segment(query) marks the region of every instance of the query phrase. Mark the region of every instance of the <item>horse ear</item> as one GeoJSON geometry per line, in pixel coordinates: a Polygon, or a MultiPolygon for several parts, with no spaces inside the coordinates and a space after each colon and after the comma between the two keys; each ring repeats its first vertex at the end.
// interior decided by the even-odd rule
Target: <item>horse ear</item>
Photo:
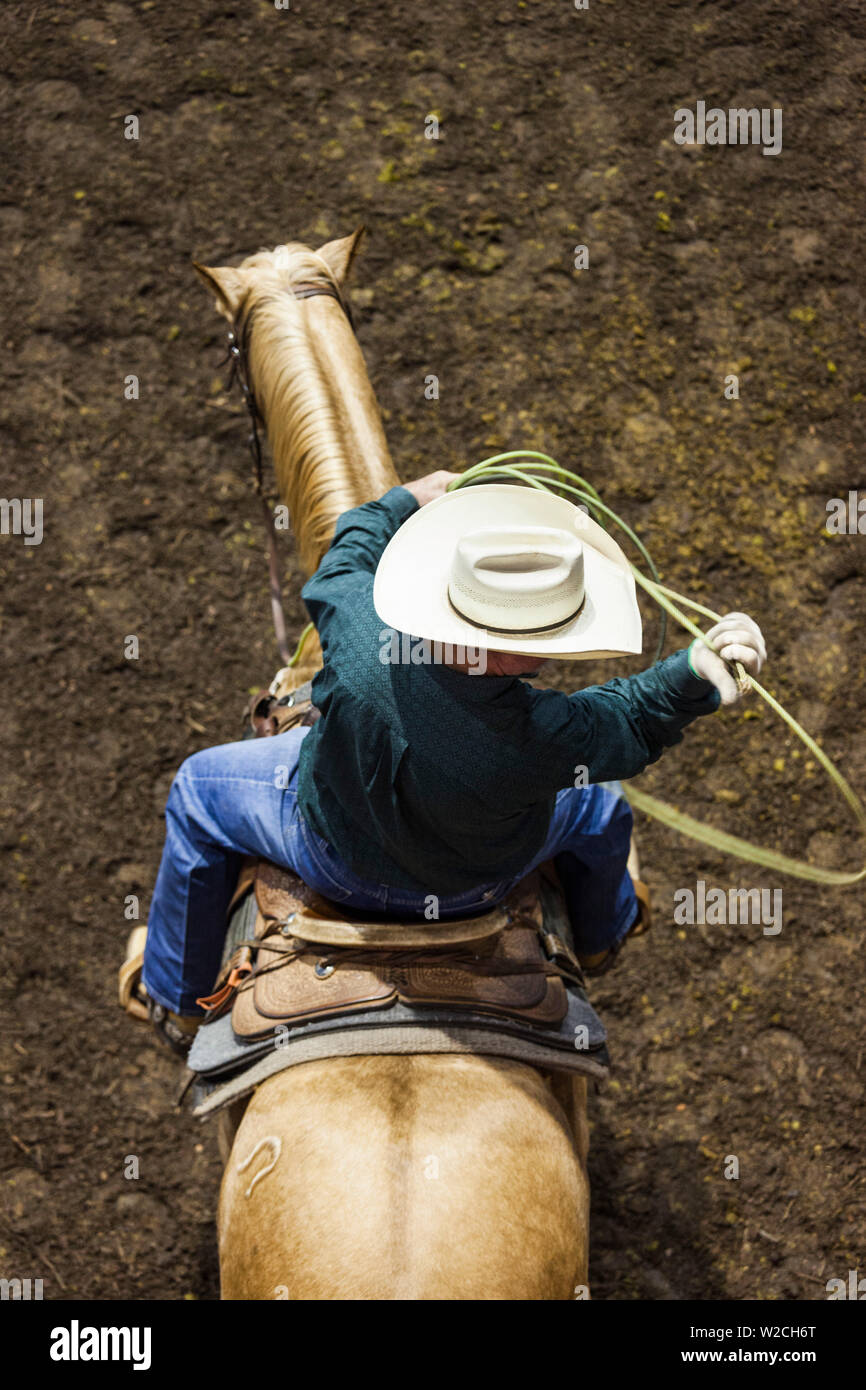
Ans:
{"type": "Polygon", "coordinates": [[[232,321],[236,318],[240,304],[246,292],[247,287],[242,270],[231,267],[208,267],[193,261],[193,267],[206,286],[217,295],[217,309],[232,321]]]}
{"type": "Polygon", "coordinates": [[[334,240],[320,247],[317,253],[327,264],[338,284],[343,284],[347,278],[365,231],[365,227],[361,226],[349,236],[334,240]]]}

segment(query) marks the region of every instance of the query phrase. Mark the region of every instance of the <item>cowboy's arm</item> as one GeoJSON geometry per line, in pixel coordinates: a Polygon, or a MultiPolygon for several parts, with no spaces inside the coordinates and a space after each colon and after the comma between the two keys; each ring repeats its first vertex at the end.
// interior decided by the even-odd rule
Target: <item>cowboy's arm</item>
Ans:
{"type": "Polygon", "coordinates": [[[301,595],[316,629],[326,657],[331,645],[350,638],[358,620],[357,605],[368,603],[367,595],[380,557],[392,537],[403,523],[420,506],[417,497],[406,487],[396,485],[379,498],[342,513],[338,519],[333,539],[317,570],[302,588],[301,595]]]}
{"type": "Polygon", "coordinates": [[[557,788],[575,784],[576,770],[584,767],[589,783],[633,777],[682,739],[683,729],[696,719],[717,709],[721,699],[715,687],[691,669],[686,648],[640,673],[568,695],[554,690],[535,691],[534,718],[541,721],[550,758],[541,775],[557,788]]]}

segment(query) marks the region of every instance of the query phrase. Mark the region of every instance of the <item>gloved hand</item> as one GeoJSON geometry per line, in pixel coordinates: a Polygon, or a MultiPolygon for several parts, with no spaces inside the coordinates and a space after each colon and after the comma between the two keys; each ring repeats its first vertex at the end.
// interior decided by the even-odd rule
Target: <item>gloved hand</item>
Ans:
{"type": "Polygon", "coordinates": [[[689,647],[689,663],[694,672],[711,683],[720,691],[722,704],[731,705],[741,698],[742,692],[724,662],[740,662],[748,673],[756,678],[766,658],[766,649],[761,631],[755,621],[743,613],[733,612],[727,614],[704,635],[719,654],[712,652],[697,638],[689,647]]]}

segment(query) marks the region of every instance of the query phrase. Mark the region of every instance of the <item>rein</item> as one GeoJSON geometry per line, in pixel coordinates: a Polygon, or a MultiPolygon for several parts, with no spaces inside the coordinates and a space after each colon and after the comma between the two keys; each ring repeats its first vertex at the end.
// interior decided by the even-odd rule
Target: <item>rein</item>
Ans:
{"type": "MultiPolygon", "coordinates": [[[[293,664],[288,643],[285,616],[282,604],[282,576],[273,515],[264,492],[262,447],[259,426],[264,427],[265,423],[257,405],[249,374],[248,342],[255,307],[250,312],[235,319],[228,333],[228,351],[225,360],[231,363],[227,391],[238,381],[249,415],[251,428],[248,439],[253,465],[254,487],[261,504],[267,539],[271,609],[276,643],[283,665],[293,664]]],[[[320,295],[334,298],[342,309],[353,332],[355,328],[350,306],[336,286],[328,282],[308,281],[289,286],[288,291],[298,299],[308,299],[320,295]]]]}

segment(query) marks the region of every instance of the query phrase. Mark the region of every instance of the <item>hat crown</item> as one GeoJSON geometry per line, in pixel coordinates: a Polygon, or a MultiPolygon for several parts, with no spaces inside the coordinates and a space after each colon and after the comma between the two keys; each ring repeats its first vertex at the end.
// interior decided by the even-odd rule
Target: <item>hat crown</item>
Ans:
{"type": "Polygon", "coordinates": [[[461,616],[488,629],[514,633],[549,630],[574,619],[584,601],[583,546],[576,536],[561,528],[544,526],[483,527],[463,535],[454,546],[448,585],[449,601],[461,616]]]}

